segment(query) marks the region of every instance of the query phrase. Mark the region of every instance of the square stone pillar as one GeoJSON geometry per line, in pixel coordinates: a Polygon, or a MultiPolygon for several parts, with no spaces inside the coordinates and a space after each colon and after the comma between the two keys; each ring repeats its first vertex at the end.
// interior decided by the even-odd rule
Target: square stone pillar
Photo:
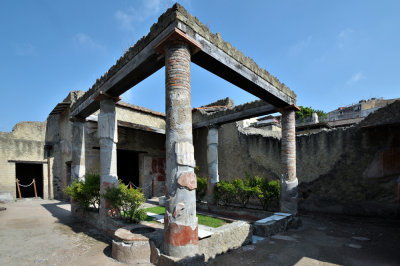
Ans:
{"type": "MultiPolygon", "coordinates": [[[[101,177],[100,184],[100,192],[101,194],[105,193],[108,187],[117,187],[119,186],[117,174],[117,157],[116,147],[118,140],[118,133],[116,111],[115,102],[116,98],[101,93],[96,98],[96,100],[100,101],[100,112],[98,116],[98,135],[100,147],[100,173],[101,177]]],[[[105,223],[108,216],[107,211],[109,207],[107,202],[101,197],[100,200],[100,208],[99,212],[100,216],[100,222],[105,223]]]]}
{"type": "Polygon", "coordinates": [[[280,207],[282,212],[290,213],[297,216],[297,204],[298,186],[298,182],[296,174],[296,145],[295,122],[295,110],[291,109],[286,109],[281,111],[282,115],[282,128],[281,151],[281,160],[283,173],[281,179],[281,186],[280,207]]]}
{"type": "Polygon", "coordinates": [[[207,163],[208,167],[207,190],[207,203],[214,203],[214,194],[216,185],[219,181],[218,166],[218,126],[212,126],[208,128],[207,143],[207,163]]]}
{"type": "Polygon", "coordinates": [[[194,171],[195,166],[192,130],[192,119],[191,96],[190,74],[191,54],[194,46],[199,47],[194,41],[190,39],[183,33],[176,29],[156,47],[156,51],[165,54],[166,94],[166,192],[167,192],[165,220],[164,227],[164,237],[163,250],[167,255],[180,258],[188,256],[192,256],[198,253],[198,220],[196,216],[196,199],[195,190],[197,186],[197,180],[194,171]]]}
{"type": "Polygon", "coordinates": [[[72,155],[71,172],[71,176],[72,180],[84,180],[84,176],[86,172],[85,165],[85,119],[76,118],[72,118],[71,121],[73,122],[72,127],[72,155]]]}

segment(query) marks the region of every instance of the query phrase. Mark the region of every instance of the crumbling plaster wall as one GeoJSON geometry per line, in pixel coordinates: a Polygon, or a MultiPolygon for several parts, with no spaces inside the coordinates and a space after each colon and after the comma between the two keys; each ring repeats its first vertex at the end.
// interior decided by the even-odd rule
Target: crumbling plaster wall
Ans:
{"type": "MultiPolygon", "coordinates": [[[[299,192],[300,208],[306,210],[357,215],[400,216],[400,210],[397,201],[397,185],[396,180],[400,175],[400,127],[394,123],[378,123],[389,117],[396,116],[399,121],[400,101],[381,109],[367,118],[359,125],[347,128],[341,128],[308,135],[300,135],[296,136],[297,162],[297,173],[299,181],[299,192]],[[367,127],[373,123],[374,127],[367,127]]],[[[280,165],[280,136],[269,136],[264,133],[244,129],[235,123],[223,125],[219,130],[219,168],[220,180],[231,180],[238,177],[244,177],[245,170],[252,174],[270,178],[278,178],[282,173],[280,165]]],[[[197,147],[205,147],[207,129],[200,129],[195,131],[195,151],[196,163],[200,168],[200,175],[207,175],[206,160],[206,149],[197,147]]]]}
{"type": "MultiPolygon", "coordinates": [[[[14,126],[11,132],[0,132],[0,201],[9,201],[16,198],[16,171],[14,162],[9,162],[9,160],[24,161],[44,161],[44,143],[46,126],[46,122],[20,122],[14,126]]],[[[44,196],[47,197],[47,164],[43,164],[43,174],[44,196]]]]}

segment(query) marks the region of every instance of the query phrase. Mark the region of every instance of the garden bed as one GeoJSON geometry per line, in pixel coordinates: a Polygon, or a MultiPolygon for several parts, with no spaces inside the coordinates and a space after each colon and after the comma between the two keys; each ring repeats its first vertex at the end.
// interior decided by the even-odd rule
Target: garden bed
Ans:
{"type": "MultiPolygon", "coordinates": [[[[211,227],[216,228],[221,226],[227,223],[228,221],[210,216],[201,214],[197,214],[198,219],[198,223],[202,225],[211,227]]],[[[165,211],[165,207],[159,206],[156,206],[143,209],[147,212],[154,213],[160,215],[164,215],[165,211]]],[[[146,221],[151,221],[155,220],[152,217],[148,216],[145,220],[146,221]]]]}

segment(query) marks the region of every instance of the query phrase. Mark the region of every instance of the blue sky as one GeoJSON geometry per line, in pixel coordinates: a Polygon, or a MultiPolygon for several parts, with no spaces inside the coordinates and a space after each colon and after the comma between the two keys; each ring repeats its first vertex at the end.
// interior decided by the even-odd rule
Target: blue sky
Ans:
{"type": "MultiPolygon", "coordinates": [[[[304,0],[260,1],[185,0],[179,2],[192,14],[196,16],[214,32],[220,32],[223,39],[230,42],[245,54],[282,81],[298,95],[297,104],[327,111],[373,97],[395,98],[400,97],[400,1],[352,1],[304,0]]],[[[104,73],[108,70],[129,46],[148,33],[151,26],[163,12],[175,2],[167,0],[107,1],[2,0],[0,4],[0,92],[0,131],[10,131],[18,121],[44,121],[57,103],[63,100],[70,90],[87,90],[104,73]]],[[[196,107],[229,96],[238,104],[253,100],[253,96],[206,71],[192,64],[192,105],[196,107]]],[[[164,111],[164,68],[122,96],[123,100],[159,111],[164,111]]]]}

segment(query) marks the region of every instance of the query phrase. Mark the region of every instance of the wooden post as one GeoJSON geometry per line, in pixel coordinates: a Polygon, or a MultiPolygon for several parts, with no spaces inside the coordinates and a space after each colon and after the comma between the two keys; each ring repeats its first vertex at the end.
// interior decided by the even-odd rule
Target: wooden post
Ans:
{"type": "Polygon", "coordinates": [[[37,193],[36,186],[35,179],[33,179],[34,190],[35,194],[35,198],[37,198],[37,193]]]}
{"type": "Polygon", "coordinates": [[[129,181],[130,189],[132,189],[132,183],[130,182],[129,181]]]}
{"type": "Polygon", "coordinates": [[[20,186],[19,185],[19,181],[20,180],[16,179],[17,189],[18,187],[19,198],[23,198],[21,196],[20,186]]]}

